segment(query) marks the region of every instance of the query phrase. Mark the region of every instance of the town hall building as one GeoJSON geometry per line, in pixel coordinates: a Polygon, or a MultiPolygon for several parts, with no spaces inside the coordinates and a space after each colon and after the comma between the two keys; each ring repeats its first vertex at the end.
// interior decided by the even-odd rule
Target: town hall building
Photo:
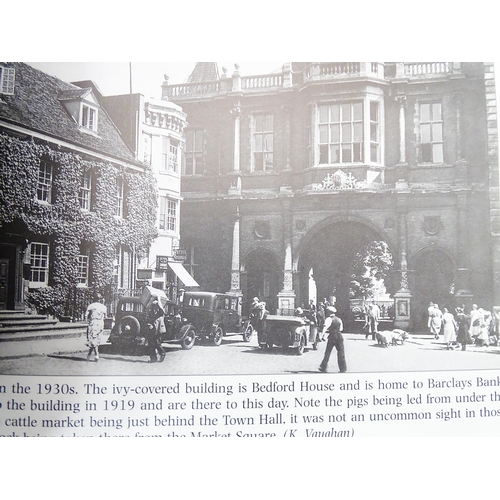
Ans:
{"type": "Polygon", "coordinates": [[[475,302],[488,309],[500,303],[500,223],[498,153],[495,86],[493,63],[439,62],[414,63],[394,62],[288,62],[271,74],[246,76],[237,64],[232,72],[213,63],[198,63],[186,83],[173,84],[165,77],[161,98],[180,105],[187,118],[182,171],[180,236],[187,255],[185,265],[203,289],[230,293],[241,298],[243,311],[247,313],[253,295],[265,301],[270,312],[282,312],[324,297],[336,301],[340,316],[350,320],[350,285],[354,255],[373,240],[386,242],[394,259],[392,277],[397,283],[394,299],[396,324],[413,329],[425,328],[429,300],[448,307],[475,302]]]}

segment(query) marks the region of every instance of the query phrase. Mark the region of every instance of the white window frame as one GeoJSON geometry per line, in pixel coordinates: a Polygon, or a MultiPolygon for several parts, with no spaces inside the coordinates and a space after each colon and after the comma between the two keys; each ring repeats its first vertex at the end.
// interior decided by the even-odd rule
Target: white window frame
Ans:
{"type": "Polygon", "coordinates": [[[117,177],[116,182],[115,206],[115,216],[123,219],[124,211],[124,181],[121,177],[117,177]]]}
{"type": "Polygon", "coordinates": [[[354,99],[352,100],[318,104],[317,110],[317,165],[328,165],[361,164],[365,162],[365,134],[364,130],[365,116],[363,99],[354,99]],[[355,112],[357,106],[361,106],[361,115],[357,117],[355,112]],[[326,161],[322,161],[322,150],[325,157],[326,161]],[[323,121],[322,117],[323,113],[327,115],[323,121]],[[356,134],[361,134],[359,141],[356,134]],[[334,111],[338,107],[338,114],[334,111]],[[322,135],[326,139],[322,141],[322,135]],[[337,157],[333,157],[336,151],[337,157]]]}
{"type": "Polygon", "coordinates": [[[178,225],[178,212],[179,214],[178,205],[179,205],[178,200],[170,198],[167,196],[160,196],[159,227],[160,231],[172,232],[176,233],[178,225]]]}
{"type": "Polygon", "coordinates": [[[152,161],[152,135],[144,132],[143,137],[143,160],[147,165],[151,165],[152,161]]]}
{"type": "Polygon", "coordinates": [[[162,136],[162,162],[161,167],[163,172],[179,173],[180,146],[180,142],[177,140],[166,136],[162,136]]]}
{"type": "Polygon", "coordinates": [[[90,169],[83,173],[83,174],[79,191],[79,203],[82,210],[90,211],[91,207],[92,180],[92,174],[90,169]]]}
{"type": "Polygon", "coordinates": [[[37,200],[41,202],[50,204],[52,203],[53,193],[54,163],[50,161],[42,159],[40,162],[38,172],[37,191],[36,196],[37,200]]]}
{"type": "Polygon", "coordinates": [[[77,287],[83,288],[84,287],[88,287],[89,271],[89,256],[85,254],[81,254],[78,256],[77,273],[77,287]]]}
{"type": "Polygon", "coordinates": [[[418,106],[419,128],[418,126],[419,136],[418,140],[419,146],[419,152],[420,156],[419,161],[423,164],[444,164],[444,131],[443,110],[442,101],[437,101],[419,102],[418,106]],[[428,120],[424,120],[422,109],[425,106],[429,106],[429,115],[428,120]],[[428,159],[424,159],[424,147],[430,148],[429,152],[432,158],[428,159]],[[439,117],[436,117],[437,111],[436,106],[439,106],[439,117]],[[424,133],[424,127],[428,129],[428,133],[424,133]]]}
{"type": "Polygon", "coordinates": [[[194,128],[186,130],[186,141],[184,151],[185,164],[184,165],[184,175],[199,175],[203,174],[204,166],[204,143],[205,129],[194,128]],[[188,172],[188,162],[190,167],[188,172]]]}
{"type": "Polygon", "coordinates": [[[275,170],[274,165],[274,140],[275,138],[274,127],[275,118],[273,114],[264,112],[260,113],[253,113],[252,118],[252,172],[272,172],[275,170]],[[262,128],[257,129],[257,122],[260,117],[262,124],[262,128]],[[256,160],[256,155],[262,155],[262,159],[258,162],[256,160]],[[270,128],[266,127],[269,119],[271,123],[270,128]],[[271,144],[269,147],[269,136],[271,139],[271,144]],[[271,159],[270,163],[266,162],[269,158],[271,159]],[[268,164],[271,167],[267,168],[268,164]]]}
{"type": "Polygon", "coordinates": [[[113,263],[113,282],[119,289],[122,284],[122,259],[123,253],[121,244],[115,247],[115,257],[113,263]]]}
{"type": "Polygon", "coordinates": [[[8,95],[13,95],[15,86],[15,68],[11,68],[0,66],[0,93],[8,95]]]}
{"type": "Polygon", "coordinates": [[[49,272],[49,259],[50,249],[49,244],[40,242],[30,242],[30,279],[29,288],[40,288],[48,286],[49,272]]]}
{"type": "Polygon", "coordinates": [[[368,104],[369,108],[370,134],[370,154],[370,163],[379,164],[381,163],[381,103],[378,101],[370,100],[368,104]],[[372,111],[376,109],[376,117],[374,117],[372,111]]]}
{"type": "Polygon", "coordinates": [[[98,110],[96,107],[92,106],[87,103],[82,102],[80,110],[80,126],[90,131],[97,132],[98,116],[98,110]]]}

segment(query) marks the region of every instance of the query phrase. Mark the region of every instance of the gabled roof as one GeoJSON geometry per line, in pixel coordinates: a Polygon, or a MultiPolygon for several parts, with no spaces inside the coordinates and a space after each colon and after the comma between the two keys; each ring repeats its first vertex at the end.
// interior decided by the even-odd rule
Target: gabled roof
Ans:
{"type": "Polygon", "coordinates": [[[59,91],[58,96],[60,101],[67,100],[83,99],[93,90],[90,88],[75,88],[77,89],[61,90],[59,91]]]}
{"type": "Polygon", "coordinates": [[[5,66],[16,68],[14,95],[0,94],[0,125],[2,120],[55,138],[121,160],[138,164],[133,154],[122,139],[118,130],[101,105],[99,109],[98,122],[98,133],[94,134],[82,132],[78,125],[66,109],[62,101],[69,99],[87,98],[91,93],[97,99],[101,96],[96,96],[88,86],[83,89],[73,84],[62,81],[24,63],[15,62],[11,63],[0,63],[5,66]]]}
{"type": "Polygon", "coordinates": [[[197,62],[196,65],[191,74],[188,78],[187,83],[192,83],[210,81],[214,81],[219,80],[219,75],[218,66],[216,62],[197,62]]]}

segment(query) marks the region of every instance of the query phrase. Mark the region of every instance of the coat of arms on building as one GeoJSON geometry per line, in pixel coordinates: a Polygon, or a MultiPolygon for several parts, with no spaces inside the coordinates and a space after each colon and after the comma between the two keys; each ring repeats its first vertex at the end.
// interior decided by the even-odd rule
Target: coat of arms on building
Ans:
{"type": "Polygon", "coordinates": [[[442,229],[443,225],[440,216],[425,216],[424,219],[423,228],[427,235],[435,235],[442,229]]]}
{"type": "Polygon", "coordinates": [[[328,173],[323,180],[321,184],[316,184],[314,187],[315,190],[339,190],[360,188],[365,187],[366,183],[364,181],[360,181],[350,173],[346,173],[339,169],[334,174],[328,173]]]}

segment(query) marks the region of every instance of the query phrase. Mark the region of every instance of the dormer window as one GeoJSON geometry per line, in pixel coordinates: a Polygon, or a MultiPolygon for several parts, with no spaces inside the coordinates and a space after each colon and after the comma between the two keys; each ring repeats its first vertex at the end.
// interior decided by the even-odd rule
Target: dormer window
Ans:
{"type": "Polygon", "coordinates": [[[99,104],[92,92],[92,88],[73,88],[71,89],[63,90],[59,92],[59,100],[64,106],[66,110],[72,117],[80,129],[80,130],[85,132],[89,131],[94,133],[98,133],[98,114],[99,104]]]}
{"type": "Polygon", "coordinates": [[[95,132],[97,132],[97,109],[94,108],[82,103],[81,110],[81,121],[80,125],[83,127],[95,132]]]}
{"type": "Polygon", "coordinates": [[[6,67],[0,66],[0,93],[5,94],[14,94],[15,73],[15,69],[6,67]]]}

